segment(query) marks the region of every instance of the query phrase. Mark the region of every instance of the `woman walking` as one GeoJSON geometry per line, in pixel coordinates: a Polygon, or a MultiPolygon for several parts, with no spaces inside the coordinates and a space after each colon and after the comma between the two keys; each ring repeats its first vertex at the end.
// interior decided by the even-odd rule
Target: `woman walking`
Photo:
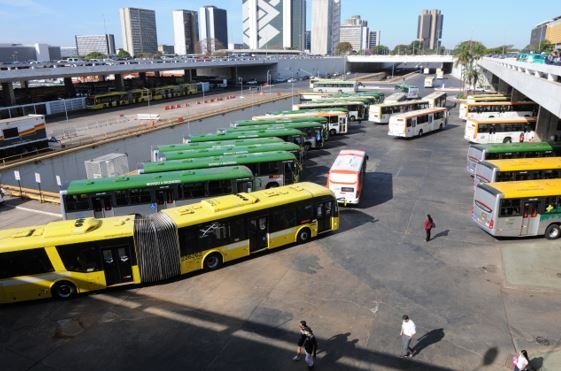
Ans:
{"type": "Polygon", "coordinates": [[[434,229],[435,224],[430,214],[427,214],[424,224],[424,228],[426,233],[426,242],[428,242],[430,240],[431,236],[431,231],[433,227],[434,229]]]}

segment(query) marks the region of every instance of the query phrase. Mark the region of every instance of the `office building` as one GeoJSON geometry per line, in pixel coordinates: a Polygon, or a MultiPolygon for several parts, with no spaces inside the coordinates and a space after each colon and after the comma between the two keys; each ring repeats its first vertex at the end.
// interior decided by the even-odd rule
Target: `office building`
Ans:
{"type": "Polygon", "coordinates": [[[114,34],[104,34],[102,35],[76,35],[75,40],[77,52],[79,56],[84,56],[90,53],[95,52],[100,53],[107,56],[116,54],[115,47],[114,34]]]}
{"type": "Polygon", "coordinates": [[[542,22],[534,27],[531,32],[530,43],[528,44],[533,45],[538,45],[545,40],[547,25],[552,22],[549,20],[547,21],[542,22]]]}
{"type": "Polygon", "coordinates": [[[174,35],[175,51],[178,55],[194,54],[200,52],[198,44],[199,43],[198,20],[198,14],[196,11],[188,10],[174,10],[172,14],[174,35]]]}
{"type": "Polygon", "coordinates": [[[418,19],[418,25],[417,40],[420,41],[423,49],[435,49],[440,47],[442,35],[443,17],[440,10],[435,9],[433,10],[423,10],[418,19]]]}
{"type": "Polygon", "coordinates": [[[158,45],[158,52],[159,52],[165,55],[171,55],[175,54],[175,49],[173,45],[169,45],[162,44],[158,45]]]}
{"type": "Polygon", "coordinates": [[[78,51],[76,47],[74,46],[72,47],[61,47],[61,58],[76,57],[78,57],[78,51]]]}
{"type": "Polygon", "coordinates": [[[309,51],[311,47],[311,31],[307,30],[309,31],[305,31],[305,45],[304,49],[309,51]]]}
{"type": "Polygon", "coordinates": [[[240,50],[245,48],[245,45],[242,43],[228,43],[228,49],[231,50],[240,50]]]}
{"type": "Polygon", "coordinates": [[[120,8],[120,14],[123,44],[123,49],[128,52],[131,56],[137,56],[143,53],[156,53],[158,48],[156,25],[155,11],[151,10],[135,8],[120,8]]]}
{"type": "Polygon", "coordinates": [[[373,49],[376,47],[381,45],[381,31],[379,30],[377,31],[371,31],[369,32],[368,45],[368,49],[373,49]]]}
{"type": "Polygon", "coordinates": [[[340,0],[312,0],[312,10],[311,41],[311,53],[313,54],[324,55],[333,54],[340,39],[340,0]]]}
{"type": "Polygon", "coordinates": [[[546,32],[545,35],[545,39],[553,44],[555,49],[556,49],[561,47],[561,16],[553,18],[553,20],[547,24],[546,32]]]}
{"type": "Polygon", "coordinates": [[[199,34],[201,47],[201,51],[206,54],[209,54],[216,50],[224,49],[228,48],[227,11],[213,6],[204,6],[199,9],[199,34]]]}
{"type": "Polygon", "coordinates": [[[0,62],[5,63],[13,63],[35,61],[45,62],[48,61],[55,61],[61,59],[61,48],[57,46],[51,46],[47,44],[36,43],[32,45],[12,44],[0,44],[0,62]]]}
{"type": "Polygon", "coordinates": [[[340,38],[339,42],[348,42],[351,44],[354,51],[364,50],[368,48],[368,43],[369,31],[367,21],[361,19],[361,17],[357,15],[358,16],[354,16],[350,19],[345,20],[342,24],[340,28],[340,38]]]}
{"type": "Polygon", "coordinates": [[[247,48],[252,49],[295,49],[302,50],[305,46],[306,12],[306,5],[305,0],[243,0],[243,41],[247,48]]]}

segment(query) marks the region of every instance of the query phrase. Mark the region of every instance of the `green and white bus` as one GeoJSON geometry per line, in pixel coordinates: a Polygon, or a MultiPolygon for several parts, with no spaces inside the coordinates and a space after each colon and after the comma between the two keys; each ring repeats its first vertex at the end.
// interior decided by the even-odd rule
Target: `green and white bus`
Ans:
{"type": "Polygon", "coordinates": [[[260,121],[254,121],[255,124],[250,126],[242,126],[226,129],[225,132],[233,132],[240,133],[238,132],[274,130],[284,128],[292,128],[300,130],[305,134],[304,141],[304,151],[306,152],[312,149],[316,149],[323,148],[328,138],[329,134],[322,123],[307,122],[293,123],[260,124],[260,121]]]}
{"type": "Polygon", "coordinates": [[[295,104],[292,106],[292,110],[296,111],[310,109],[322,109],[327,110],[343,108],[347,110],[348,119],[351,121],[360,120],[366,120],[368,117],[368,98],[362,101],[358,100],[335,99],[331,100],[318,100],[314,102],[295,104]]]}
{"type": "Polygon", "coordinates": [[[522,143],[510,143],[488,144],[471,144],[467,153],[467,159],[466,170],[470,175],[474,175],[476,166],[480,161],[500,159],[534,158],[561,156],[561,143],[554,144],[546,142],[524,142],[522,143]]]}
{"type": "Polygon", "coordinates": [[[353,80],[343,80],[327,79],[325,80],[315,80],[310,82],[312,88],[314,92],[327,92],[348,93],[352,93],[357,92],[358,86],[358,82],[353,80]]]}
{"type": "MultiPolygon", "coordinates": [[[[277,144],[285,142],[282,139],[274,137],[267,137],[263,138],[257,138],[245,139],[231,140],[207,142],[191,143],[186,143],[159,145],[151,145],[151,161],[158,161],[162,154],[168,152],[175,152],[185,150],[210,149],[217,147],[229,147],[244,146],[262,144],[277,144]]],[[[186,141],[185,137],[182,141],[186,141]]]]}
{"type": "Polygon", "coordinates": [[[247,131],[236,133],[235,132],[229,133],[224,132],[212,134],[214,133],[196,135],[192,135],[183,139],[188,143],[211,142],[215,141],[234,140],[256,138],[264,138],[275,137],[280,138],[285,141],[297,144],[303,148],[305,134],[301,130],[286,128],[280,129],[263,131],[262,130],[254,131],[247,131]]]}
{"type": "Polygon", "coordinates": [[[346,134],[348,131],[348,112],[344,109],[334,109],[329,111],[315,110],[287,111],[276,112],[276,113],[259,116],[253,116],[252,120],[258,121],[267,120],[279,120],[299,118],[322,117],[328,120],[329,128],[329,135],[342,134],[346,134]]]}
{"type": "Polygon", "coordinates": [[[544,158],[503,159],[482,161],[477,164],[474,176],[474,184],[510,181],[515,181],[539,179],[546,179],[561,178],[561,157],[548,157],[544,158]]]}
{"type": "Polygon", "coordinates": [[[271,188],[298,182],[300,178],[302,167],[298,160],[293,154],[283,151],[275,152],[251,153],[240,155],[220,156],[156,162],[147,162],[141,163],[138,170],[139,174],[147,174],[171,171],[187,170],[227,166],[247,166],[252,172],[255,178],[255,189],[262,189],[271,188]]]}
{"type": "Polygon", "coordinates": [[[250,192],[255,189],[253,174],[250,169],[244,166],[225,166],[215,168],[124,176],[93,179],[75,180],[70,182],[60,191],[61,213],[65,219],[75,219],[89,217],[99,218],[122,215],[135,214],[151,214],[163,209],[196,202],[202,198],[242,192],[250,192]]]}
{"type": "Polygon", "coordinates": [[[498,237],[523,237],[544,235],[548,239],[558,239],[561,235],[561,179],[544,179],[540,180],[516,181],[491,183],[480,183],[475,188],[472,212],[472,219],[478,226],[491,235],[498,237]]]}
{"type": "Polygon", "coordinates": [[[162,161],[183,159],[190,158],[208,157],[228,155],[235,155],[249,153],[280,151],[286,151],[295,155],[302,164],[304,157],[304,150],[299,145],[292,143],[282,141],[279,143],[274,143],[256,144],[244,146],[219,146],[210,148],[196,149],[188,149],[180,151],[160,153],[156,161],[162,161]]]}

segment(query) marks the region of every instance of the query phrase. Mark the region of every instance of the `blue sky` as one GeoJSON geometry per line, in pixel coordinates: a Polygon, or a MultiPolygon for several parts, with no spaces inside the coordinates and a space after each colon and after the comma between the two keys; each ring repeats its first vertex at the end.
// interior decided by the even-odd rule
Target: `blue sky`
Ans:
{"type": "MultiPolygon", "coordinates": [[[[468,1],[442,0],[403,0],[399,1],[377,0],[342,0],[342,20],[357,14],[368,21],[371,28],[382,31],[382,44],[392,47],[397,44],[410,42],[416,37],[417,17],[422,9],[440,9],[444,15],[444,22],[442,44],[448,48],[453,48],[458,42],[471,38],[482,42],[489,47],[510,43],[520,48],[528,44],[531,30],[537,23],[561,15],[561,8],[558,0],[472,0],[468,1]]],[[[98,34],[106,32],[115,34],[117,48],[122,47],[119,19],[119,7],[138,7],[156,10],[159,44],[173,44],[172,18],[171,13],[173,9],[186,9],[197,10],[202,5],[215,5],[228,10],[229,42],[241,42],[242,17],[241,12],[241,0],[204,1],[148,0],[134,1],[110,0],[0,0],[0,43],[18,43],[27,44],[39,42],[63,46],[73,46],[75,34],[98,34]]],[[[310,9],[311,0],[307,1],[310,9]]]]}

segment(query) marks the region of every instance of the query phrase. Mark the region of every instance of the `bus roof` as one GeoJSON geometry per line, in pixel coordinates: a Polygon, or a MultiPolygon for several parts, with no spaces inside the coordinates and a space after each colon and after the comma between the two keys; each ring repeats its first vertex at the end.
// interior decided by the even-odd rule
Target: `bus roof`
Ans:
{"type": "MultiPolygon", "coordinates": [[[[428,101],[423,99],[418,99],[414,100],[407,100],[394,102],[394,101],[389,102],[385,103],[381,103],[372,105],[371,107],[385,107],[394,106],[407,105],[421,103],[428,103],[428,101]]],[[[398,94],[402,94],[404,93],[400,93],[398,94]]]]}
{"type": "Polygon", "coordinates": [[[301,108],[325,107],[329,107],[344,106],[362,104],[362,105],[367,104],[363,101],[341,100],[321,100],[311,103],[303,103],[297,104],[294,106],[301,108]]]}
{"type": "Polygon", "coordinates": [[[168,171],[187,170],[204,168],[228,166],[233,165],[243,165],[257,163],[276,161],[295,161],[296,157],[291,153],[284,151],[277,151],[273,152],[264,152],[250,153],[238,155],[229,155],[210,157],[194,158],[156,162],[145,162],[140,164],[139,173],[154,173],[168,171]]]}
{"type": "Polygon", "coordinates": [[[189,142],[203,142],[219,140],[236,139],[245,139],[261,137],[277,137],[291,135],[303,135],[303,133],[297,129],[286,128],[282,129],[278,129],[265,131],[250,131],[235,133],[234,132],[224,133],[194,135],[189,137],[189,142]]]}
{"type": "Polygon", "coordinates": [[[169,184],[190,183],[211,180],[222,180],[249,177],[253,177],[251,170],[244,166],[226,166],[214,168],[189,170],[190,171],[178,171],[161,173],[101,178],[95,179],[87,179],[71,181],[66,188],[66,194],[96,193],[109,191],[124,190],[132,188],[141,188],[157,186],[164,186],[169,184]]]}
{"type": "Polygon", "coordinates": [[[78,242],[95,241],[133,236],[135,216],[127,215],[100,219],[90,218],[52,222],[45,225],[8,229],[0,231],[0,252],[5,252],[36,248],[43,248],[49,245],[55,245],[74,244],[78,242]]]}
{"type": "Polygon", "coordinates": [[[433,107],[435,108],[430,108],[412,111],[400,114],[396,114],[391,117],[392,119],[396,119],[401,118],[405,119],[431,113],[447,111],[447,109],[443,107],[433,107]]]}
{"type": "Polygon", "coordinates": [[[284,122],[268,123],[269,122],[263,123],[257,119],[254,123],[254,125],[247,125],[226,129],[226,132],[238,132],[242,131],[265,130],[269,130],[281,128],[294,128],[298,129],[311,128],[323,128],[324,124],[320,122],[304,122],[282,123],[284,122]]]}
{"type": "Polygon", "coordinates": [[[520,198],[543,197],[561,195],[561,179],[542,179],[540,180],[516,181],[488,183],[479,184],[478,187],[482,187],[492,194],[502,193],[503,197],[508,199],[513,198],[520,198]]]}
{"type": "Polygon", "coordinates": [[[338,155],[329,171],[332,172],[350,172],[355,173],[359,172],[366,157],[366,152],[359,150],[341,150],[338,155]]]}
{"type": "Polygon", "coordinates": [[[355,84],[358,82],[355,80],[350,80],[332,79],[320,79],[318,80],[314,80],[315,83],[342,83],[355,84]]]}
{"type": "Polygon", "coordinates": [[[432,99],[443,96],[447,95],[447,93],[445,92],[440,91],[436,91],[427,95],[422,98],[424,100],[432,99]]]}
{"type": "Polygon", "coordinates": [[[157,150],[160,152],[173,152],[183,150],[197,149],[218,147],[227,146],[233,147],[234,146],[240,146],[257,144],[274,143],[280,143],[284,142],[282,139],[274,137],[267,138],[256,138],[246,139],[230,140],[209,142],[191,143],[185,143],[162,145],[152,145],[152,151],[157,150]]]}
{"type": "Polygon", "coordinates": [[[491,106],[501,106],[508,105],[506,106],[515,105],[525,105],[530,104],[537,105],[535,102],[531,101],[513,101],[515,102],[509,101],[495,101],[493,102],[466,102],[466,105],[470,105],[491,106]]]}
{"type": "Polygon", "coordinates": [[[556,144],[552,144],[547,142],[525,142],[521,143],[511,143],[485,144],[477,144],[471,145],[484,150],[489,153],[499,153],[522,152],[543,151],[550,151],[556,149],[556,148],[561,149],[561,143],[556,144]]]}
{"type": "MultiPolygon", "coordinates": [[[[258,120],[259,122],[264,124],[269,123],[287,123],[310,122],[319,122],[323,123],[328,122],[326,118],[318,116],[309,116],[307,117],[303,117],[280,119],[262,120],[258,120]]],[[[251,125],[255,125],[257,120],[241,120],[234,123],[238,126],[251,125]]]]}
{"type": "Polygon", "coordinates": [[[281,114],[274,115],[253,116],[252,120],[270,120],[275,118],[279,119],[294,117],[302,117],[317,116],[326,117],[339,115],[345,111],[330,110],[328,111],[320,111],[322,110],[314,111],[306,111],[304,112],[296,110],[298,111],[285,111],[281,114]]]}
{"type": "Polygon", "coordinates": [[[165,159],[168,160],[186,158],[208,157],[224,155],[232,155],[248,153],[278,151],[300,151],[301,147],[297,144],[290,142],[281,141],[280,143],[267,143],[244,146],[226,146],[207,148],[189,149],[178,151],[163,152],[165,159]]]}
{"type": "Polygon", "coordinates": [[[535,123],[537,119],[536,117],[514,117],[510,118],[485,118],[481,119],[473,118],[469,118],[468,121],[471,121],[476,122],[480,124],[489,124],[512,123],[535,123]]]}
{"type": "Polygon", "coordinates": [[[538,158],[527,158],[507,159],[487,160],[482,162],[485,166],[494,167],[501,171],[518,171],[516,170],[525,171],[555,169],[561,169],[561,157],[542,157],[538,158]]]}
{"type": "Polygon", "coordinates": [[[303,182],[286,186],[249,193],[241,193],[233,195],[228,195],[204,200],[198,203],[162,210],[161,212],[170,216],[176,223],[179,228],[212,220],[225,218],[238,215],[245,213],[305,200],[314,197],[333,197],[333,194],[326,188],[320,185],[313,183],[303,182]]]}

